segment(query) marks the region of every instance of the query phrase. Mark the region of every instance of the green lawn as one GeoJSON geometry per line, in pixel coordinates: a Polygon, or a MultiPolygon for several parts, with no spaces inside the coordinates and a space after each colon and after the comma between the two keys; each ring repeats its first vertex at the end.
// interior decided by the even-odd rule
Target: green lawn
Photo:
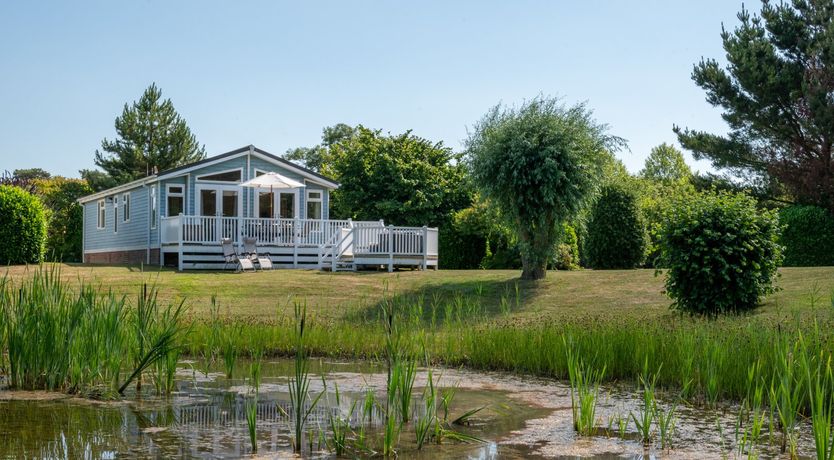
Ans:
{"type": "MultiPolygon", "coordinates": [[[[645,369],[658,372],[660,384],[679,389],[688,400],[713,401],[722,398],[741,399],[752,390],[749,369],[760,369],[755,382],[775,382],[777,378],[799,372],[794,358],[786,369],[785,360],[792,356],[826,356],[834,346],[834,268],[783,268],[777,284],[782,290],[764,300],[763,305],[750,315],[722,317],[714,320],[684,317],[669,311],[670,300],[663,295],[663,278],[650,270],[549,272],[547,280],[534,283],[518,282],[519,271],[427,271],[340,273],[282,270],[255,273],[146,271],[125,267],[96,267],[61,265],[60,274],[72,286],[82,282],[136,298],[143,282],[157,285],[162,302],[185,299],[196,322],[184,342],[185,353],[200,360],[217,356],[219,340],[246,354],[259,349],[274,355],[290,355],[294,351],[292,302],[306,301],[310,315],[307,348],[317,355],[350,358],[379,357],[386,348],[386,333],[379,316],[383,303],[396,313],[393,321],[406,340],[398,344],[410,353],[441,363],[566,378],[568,350],[598,369],[606,369],[605,379],[635,381],[645,369]],[[211,296],[218,298],[222,318],[212,321],[211,296]]],[[[5,271],[12,282],[18,282],[37,268],[11,267],[5,271]]]]}
{"type": "MultiPolygon", "coordinates": [[[[517,284],[521,301],[519,308],[513,308],[512,318],[517,321],[551,321],[574,320],[588,317],[617,320],[626,317],[653,320],[671,315],[668,298],[663,294],[663,278],[650,269],[632,270],[549,272],[546,280],[538,283],[518,282],[519,271],[513,270],[426,271],[335,273],[301,270],[278,270],[254,273],[161,271],[118,266],[85,266],[64,264],[59,267],[63,277],[73,283],[80,281],[134,297],[143,282],[156,285],[163,301],[185,298],[193,315],[198,318],[206,316],[211,296],[216,296],[224,314],[259,322],[273,322],[278,308],[286,307],[288,299],[306,300],[311,312],[322,320],[335,321],[354,317],[363,311],[373,310],[386,291],[393,296],[422,296],[427,304],[434,299],[445,303],[460,293],[467,296],[481,292],[486,313],[498,313],[501,296],[515,303],[517,284]]],[[[778,283],[781,291],[767,298],[755,315],[765,317],[787,312],[808,310],[816,296],[816,303],[830,310],[834,288],[834,267],[816,268],[783,268],[778,283]]],[[[17,266],[5,269],[10,278],[17,279],[37,268],[17,266]]]]}

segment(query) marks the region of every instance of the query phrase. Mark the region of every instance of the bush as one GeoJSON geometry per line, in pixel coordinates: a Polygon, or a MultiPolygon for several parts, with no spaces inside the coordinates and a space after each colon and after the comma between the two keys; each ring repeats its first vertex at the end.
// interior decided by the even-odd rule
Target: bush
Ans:
{"type": "Polygon", "coordinates": [[[784,266],[834,266],[834,217],[824,208],[813,206],[792,206],[783,209],[779,215],[783,230],[780,241],[784,248],[784,266]]]}
{"type": "Polygon", "coordinates": [[[757,209],[755,200],[747,195],[721,192],[701,193],[694,199],[676,201],[659,234],[660,259],[668,271],[665,285],[667,293],[673,300],[672,309],[696,315],[714,316],[719,314],[744,312],[755,308],[762,297],[775,291],[773,284],[781,258],[781,248],[778,243],[780,230],[777,212],[757,209]]]}
{"type": "Polygon", "coordinates": [[[85,180],[69,179],[58,176],[45,179],[35,179],[33,183],[35,187],[35,193],[42,201],[48,211],[48,225],[45,256],[48,260],[62,262],[81,262],[82,247],[83,207],[75,201],[80,197],[90,194],[92,190],[85,180]]]}
{"type": "Polygon", "coordinates": [[[580,260],[577,234],[573,226],[566,223],[563,224],[560,239],[556,249],[552,263],[553,267],[559,270],[574,270],[579,268],[579,260],[580,260]]]}
{"type": "Polygon", "coordinates": [[[593,207],[587,228],[587,240],[585,245],[589,267],[598,269],[634,268],[641,265],[645,259],[647,243],[647,235],[645,225],[638,204],[636,195],[622,186],[605,186],[593,207]]]}
{"type": "Polygon", "coordinates": [[[43,205],[38,198],[18,187],[5,185],[0,185],[0,264],[40,263],[43,259],[46,233],[46,217],[43,205]]]}
{"type": "Polygon", "coordinates": [[[477,196],[471,206],[457,211],[452,215],[451,224],[441,228],[440,236],[441,268],[445,269],[506,268],[520,268],[520,256],[512,237],[512,233],[504,223],[504,219],[494,205],[477,196]]]}

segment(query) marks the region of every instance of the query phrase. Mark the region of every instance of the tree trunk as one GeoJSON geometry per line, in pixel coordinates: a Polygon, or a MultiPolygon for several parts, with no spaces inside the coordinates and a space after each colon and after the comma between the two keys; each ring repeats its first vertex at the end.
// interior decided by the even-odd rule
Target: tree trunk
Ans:
{"type": "Polygon", "coordinates": [[[522,257],[522,271],[521,280],[538,280],[546,278],[546,272],[547,260],[529,260],[525,257],[522,257]]]}

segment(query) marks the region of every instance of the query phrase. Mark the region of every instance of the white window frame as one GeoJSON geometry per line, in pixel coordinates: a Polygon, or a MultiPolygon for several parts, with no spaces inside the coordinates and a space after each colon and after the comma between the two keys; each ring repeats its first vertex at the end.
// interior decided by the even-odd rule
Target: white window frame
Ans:
{"type": "Polygon", "coordinates": [[[97,203],[97,230],[101,230],[105,229],[106,223],[106,206],[105,199],[100,199],[97,203]]]}
{"type": "Polygon", "coordinates": [[[131,192],[126,192],[122,194],[122,223],[126,223],[130,222],[130,205],[131,199],[130,201],[131,192]]]}
{"type": "Polygon", "coordinates": [[[320,220],[323,219],[324,214],[323,201],[324,191],[319,189],[311,190],[307,189],[305,197],[305,217],[308,219],[314,219],[309,216],[309,203],[314,202],[320,203],[320,216],[316,219],[320,220]],[[312,193],[319,193],[319,198],[311,198],[310,195],[312,193]]]}
{"type": "Polygon", "coordinates": [[[182,198],[183,204],[182,209],[184,215],[186,210],[185,191],[186,187],[185,184],[180,184],[174,183],[172,184],[166,184],[166,213],[167,217],[176,217],[170,215],[170,211],[168,207],[168,203],[167,201],[169,197],[178,197],[182,198]],[[171,188],[175,187],[180,188],[181,192],[171,192],[171,188]]]}
{"type": "Polygon", "coordinates": [[[118,220],[119,216],[118,212],[119,198],[118,194],[117,194],[113,196],[114,212],[114,234],[118,234],[118,220]]]}
{"type": "Polygon", "coordinates": [[[154,230],[157,226],[157,222],[158,216],[156,215],[157,211],[157,195],[156,191],[158,186],[151,186],[150,189],[150,197],[151,205],[150,214],[151,212],[150,219],[150,228],[154,230]]]}
{"type": "Polygon", "coordinates": [[[204,183],[209,184],[238,184],[242,182],[243,178],[243,168],[242,167],[238,168],[234,168],[226,170],[202,174],[195,177],[196,182],[204,183]],[[240,172],[241,179],[237,181],[226,181],[210,180],[202,179],[202,177],[234,172],[235,171],[240,172]]]}
{"type": "MultiPolygon", "coordinates": [[[[237,192],[237,198],[238,216],[225,216],[228,217],[243,217],[243,192],[239,186],[228,185],[197,184],[195,187],[195,215],[201,215],[202,209],[202,201],[201,190],[213,190],[221,196],[223,191],[233,191],[237,192]]],[[[217,217],[222,217],[222,208],[216,208],[217,217]]],[[[222,206],[222,202],[221,200],[220,206],[222,206]]]]}

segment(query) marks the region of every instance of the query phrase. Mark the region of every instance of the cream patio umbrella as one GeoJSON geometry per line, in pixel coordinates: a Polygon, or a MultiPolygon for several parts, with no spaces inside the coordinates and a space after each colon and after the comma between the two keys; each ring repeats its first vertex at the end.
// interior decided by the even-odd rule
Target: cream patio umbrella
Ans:
{"type": "Polygon", "coordinates": [[[293,189],[305,187],[305,184],[277,173],[275,172],[267,172],[251,179],[240,184],[241,187],[246,187],[265,190],[269,190],[271,194],[276,189],[293,189]]]}
{"type": "Polygon", "coordinates": [[[262,189],[267,189],[271,191],[275,189],[291,189],[305,187],[305,184],[284,176],[275,172],[269,172],[262,174],[240,184],[242,187],[246,187],[262,189]]]}
{"type": "MultiPolygon", "coordinates": [[[[251,179],[240,184],[241,187],[247,187],[257,189],[269,190],[271,194],[276,189],[293,189],[306,187],[303,183],[274,172],[268,172],[251,179]]],[[[284,231],[278,230],[277,232],[266,230],[264,232],[262,223],[259,221],[254,223],[257,228],[248,229],[247,233],[251,236],[259,236],[260,240],[270,241],[278,239],[279,240],[288,238],[284,231]]],[[[294,230],[290,233],[294,234],[294,230]]]]}

